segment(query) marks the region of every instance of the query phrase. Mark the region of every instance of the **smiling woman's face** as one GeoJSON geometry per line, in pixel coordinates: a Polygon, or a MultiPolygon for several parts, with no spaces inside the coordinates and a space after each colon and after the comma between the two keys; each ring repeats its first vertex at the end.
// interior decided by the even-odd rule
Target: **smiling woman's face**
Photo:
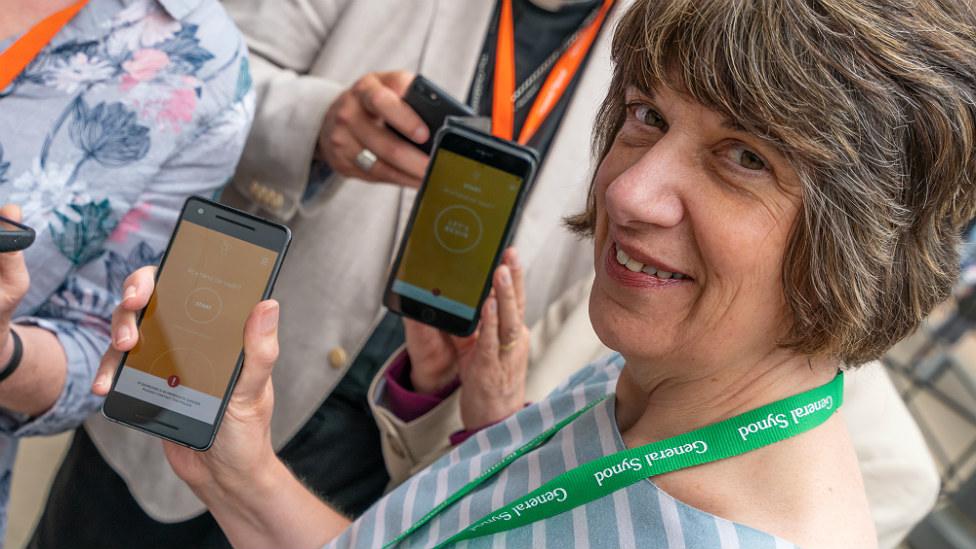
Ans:
{"type": "Polygon", "coordinates": [[[631,360],[679,360],[691,363],[758,359],[777,349],[777,342],[788,333],[790,322],[782,291],[782,262],[790,231],[799,208],[799,182],[787,159],[763,141],[741,130],[731,121],[678,92],[665,87],[648,96],[631,87],[626,92],[627,116],[596,174],[595,278],[589,311],[596,332],[605,343],[631,360]]]}

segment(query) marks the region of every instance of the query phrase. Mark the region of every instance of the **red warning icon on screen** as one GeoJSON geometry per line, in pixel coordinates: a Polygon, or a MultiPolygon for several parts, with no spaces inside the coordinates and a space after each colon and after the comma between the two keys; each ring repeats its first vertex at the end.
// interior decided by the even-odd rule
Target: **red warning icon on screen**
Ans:
{"type": "Polygon", "coordinates": [[[172,375],[167,378],[167,383],[170,387],[174,388],[178,386],[180,383],[180,378],[176,375],[172,375]]]}

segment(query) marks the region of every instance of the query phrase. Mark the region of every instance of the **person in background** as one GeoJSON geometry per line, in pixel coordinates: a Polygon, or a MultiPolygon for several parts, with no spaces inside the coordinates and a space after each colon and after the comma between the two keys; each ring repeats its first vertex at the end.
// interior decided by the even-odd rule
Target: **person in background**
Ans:
{"type": "MultiPolygon", "coordinates": [[[[385,313],[379,300],[428,158],[384,127],[386,123],[422,142],[432,132],[400,98],[415,73],[424,75],[486,116],[493,115],[497,39],[504,1],[488,0],[461,2],[425,1],[230,0],[223,3],[248,38],[259,99],[255,124],[239,168],[222,200],[288,223],[295,237],[274,294],[282,303],[282,355],[274,375],[278,394],[272,432],[273,446],[297,475],[344,512],[357,516],[382,494],[389,481],[399,483],[446,451],[471,428],[490,423],[547,394],[566,373],[584,364],[577,355],[565,361],[566,340],[598,343],[584,312],[592,268],[588,261],[589,245],[563,229],[561,219],[582,208],[588,174],[582,157],[588,146],[591,125],[610,80],[609,33],[629,1],[512,0],[516,78],[513,137],[518,139],[554,65],[607,8],[584,60],[537,131],[525,142],[543,154],[542,167],[524,213],[506,269],[524,288],[524,308],[516,320],[502,320],[497,343],[513,349],[493,364],[507,374],[495,377],[493,368],[472,368],[470,360],[440,360],[380,373],[412,394],[414,414],[405,422],[366,397],[370,380],[406,339],[400,320],[385,313]],[[461,393],[481,401],[467,408],[493,412],[460,418],[461,393]],[[520,379],[528,368],[530,390],[523,391],[520,379]]],[[[92,532],[111,527],[115,535],[72,538],[77,547],[225,547],[227,542],[200,500],[173,474],[156,442],[93,417],[70,452],[38,530],[83,524],[92,532]],[[97,490],[107,504],[78,511],[87,494],[97,490]]],[[[924,455],[890,466],[905,450],[878,449],[880,469],[919,489],[921,503],[904,512],[907,499],[882,499],[899,530],[906,529],[930,507],[938,487],[919,435],[889,415],[869,428],[909,432],[902,441],[924,455]]],[[[446,350],[435,331],[411,325],[430,350],[446,350]]]]}
{"type": "MultiPolygon", "coordinates": [[[[102,403],[88,389],[108,341],[112,310],[122,297],[122,282],[130,270],[159,261],[185,198],[191,194],[212,195],[234,171],[253,115],[253,101],[244,41],[215,1],[177,2],[98,0],[39,0],[30,2],[3,2],[0,20],[0,67],[22,66],[0,85],[0,203],[11,204],[0,212],[36,229],[36,242],[22,253],[0,254],[0,440],[0,536],[2,540],[14,459],[20,437],[52,434],[75,428],[102,403]],[[25,54],[23,49],[30,37],[49,27],[53,35],[25,54]],[[41,22],[59,14],[64,18],[57,27],[41,22]]],[[[86,506],[98,497],[88,494],[86,506]]]]}
{"type": "MultiPolygon", "coordinates": [[[[201,453],[167,444],[168,462],[207,505],[236,548],[446,547],[467,539],[466,547],[875,547],[877,541],[851,435],[842,418],[844,372],[876,358],[912,331],[949,294],[958,274],[960,234],[976,208],[976,11],[967,1],[913,1],[911,11],[860,2],[748,2],[733,10],[722,0],[646,0],[634,2],[623,15],[613,40],[614,77],[595,125],[596,168],[585,210],[567,221],[574,231],[591,239],[595,276],[588,306],[595,332],[617,354],[584,368],[548,396],[478,433],[386,495],[355,521],[320,499],[275,454],[270,434],[274,395],[271,374],[278,351],[278,306],[273,300],[256,305],[245,329],[245,363],[224,423],[211,452],[201,453]]],[[[497,274],[476,346],[480,354],[504,354],[493,332],[505,310],[517,308],[519,290],[497,274]]],[[[151,267],[129,277],[136,296],[119,308],[112,330],[132,329],[153,288],[151,267]]],[[[420,370],[429,357],[415,353],[417,336],[407,330],[407,354],[396,359],[420,370]]],[[[98,378],[110,378],[127,343],[108,352],[98,378]]]]}

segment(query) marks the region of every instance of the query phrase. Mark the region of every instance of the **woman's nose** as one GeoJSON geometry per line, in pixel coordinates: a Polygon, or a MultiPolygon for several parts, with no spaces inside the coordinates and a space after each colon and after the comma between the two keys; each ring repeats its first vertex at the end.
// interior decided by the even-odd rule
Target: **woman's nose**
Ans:
{"type": "Polygon", "coordinates": [[[636,162],[618,175],[608,186],[606,193],[606,206],[609,217],[616,225],[631,226],[652,225],[665,228],[674,227],[680,223],[685,214],[682,196],[683,183],[694,177],[689,154],[681,152],[677,145],[666,143],[669,139],[662,139],[638,158],[636,162]]]}

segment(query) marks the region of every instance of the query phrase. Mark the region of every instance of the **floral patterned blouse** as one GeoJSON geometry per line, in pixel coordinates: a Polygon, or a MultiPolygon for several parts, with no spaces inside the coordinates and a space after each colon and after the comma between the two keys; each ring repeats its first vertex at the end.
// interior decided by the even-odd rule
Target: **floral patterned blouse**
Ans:
{"type": "MultiPolygon", "coordinates": [[[[5,531],[11,471],[19,437],[50,434],[74,428],[102,403],[90,394],[90,385],[109,340],[111,312],[120,299],[122,281],[133,269],[158,262],[187,195],[213,196],[234,172],[253,114],[253,97],[244,41],[216,0],[92,0],[0,95],[0,203],[16,203],[23,209],[25,222],[37,231],[36,241],[25,253],[32,284],[15,315],[14,322],[40,326],[56,334],[68,358],[67,380],[56,404],[44,414],[33,418],[0,409],[0,541],[5,531]]],[[[6,49],[16,38],[0,41],[0,52],[6,49]]]]}

